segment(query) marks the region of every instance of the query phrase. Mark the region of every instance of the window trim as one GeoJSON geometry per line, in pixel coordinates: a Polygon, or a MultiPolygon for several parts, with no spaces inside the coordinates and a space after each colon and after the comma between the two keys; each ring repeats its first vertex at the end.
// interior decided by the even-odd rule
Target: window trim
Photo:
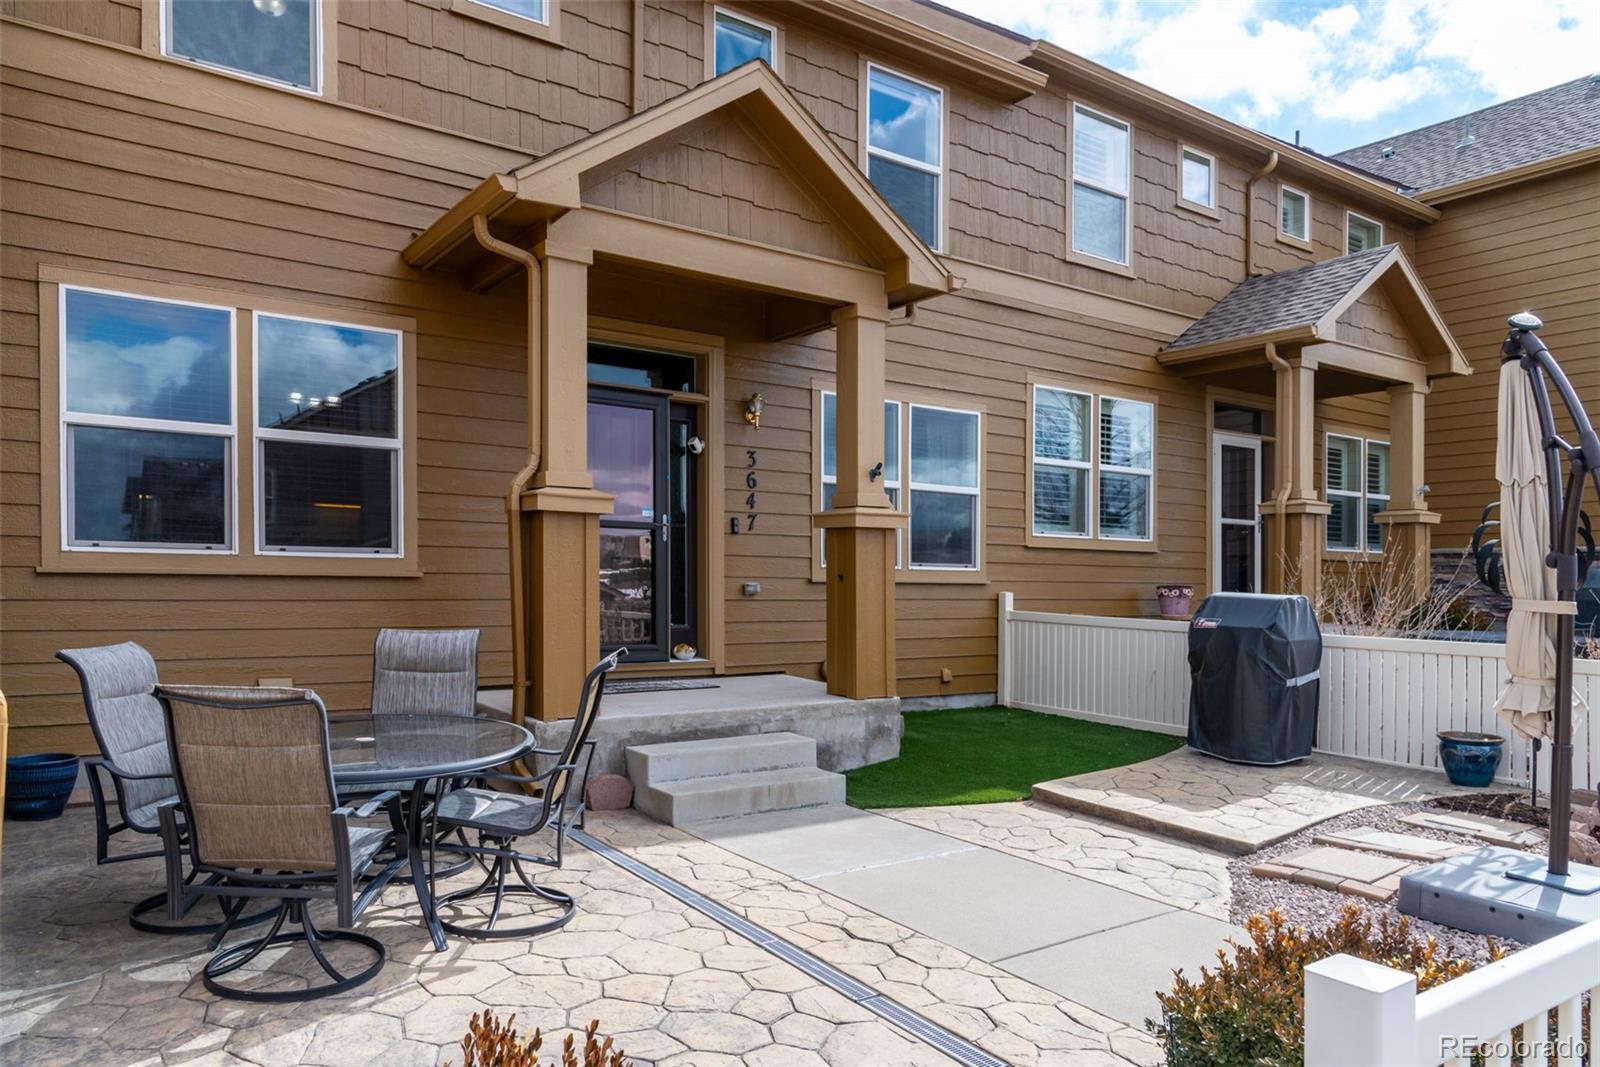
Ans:
{"type": "Polygon", "coordinates": [[[303,315],[255,309],[250,313],[251,375],[250,406],[254,469],[252,478],[254,542],[255,554],[271,558],[297,557],[312,558],[403,558],[407,547],[405,537],[405,457],[406,423],[404,398],[407,381],[405,365],[405,336],[402,330],[303,315]],[[396,340],[396,426],[393,438],[308,431],[290,431],[260,426],[260,323],[263,315],[279,319],[392,334],[396,340]],[[380,552],[359,549],[274,547],[266,542],[265,473],[264,444],[270,441],[380,450],[393,452],[390,494],[395,547],[380,552]]]}
{"type": "Polygon", "coordinates": [[[905,466],[902,476],[907,524],[906,566],[909,571],[928,574],[948,574],[965,575],[982,574],[984,565],[984,518],[983,495],[984,437],[983,411],[914,400],[907,403],[905,466]],[[941,483],[919,483],[912,476],[915,463],[909,446],[917,408],[972,416],[976,420],[975,453],[974,459],[977,485],[973,487],[945,485],[941,483]],[[970,496],[974,499],[974,529],[973,562],[970,566],[954,566],[916,563],[914,557],[914,538],[911,523],[912,516],[911,495],[918,490],[970,496]]]}
{"type": "Polygon", "coordinates": [[[206,302],[162,297],[95,285],[68,283],[58,285],[55,309],[58,335],[62,340],[57,365],[58,400],[55,406],[58,436],[59,550],[64,553],[156,554],[170,556],[237,556],[240,550],[238,489],[240,464],[238,439],[239,383],[239,314],[235,307],[206,302]],[[68,411],[67,402],[66,306],[69,291],[84,292],[226,312],[228,316],[230,369],[228,405],[230,417],[226,423],[209,423],[68,411]],[[88,544],[75,543],[73,436],[70,430],[77,425],[223,438],[226,444],[224,543],[217,545],[123,542],[88,544]]]}
{"type": "Polygon", "coordinates": [[[40,398],[39,547],[36,570],[45,573],[258,575],[395,578],[416,578],[422,575],[418,545],[417,332],[415,319],[362,308],[267,296],[241,287],[202,286],[99,272],[47,262],[38,266],[38,307],[57,311],[39,315],[40,398]],[[233,308],[234,392],[232,414],[231,496],[234,550],[63,549],[64,515],[62,495],[65,488],[63,421],[64,341],[60,291],[64,287],[102,290],[134,297],[233,308]],[[396,535],[404,555],[341,554],[334,558],[256,552],[254,540],[244,534],[255,529],[255,447],[245,447],[245,427],[254,425],[254,378],[253,321],[256,312],[337,322],[358,327],[395,330],[401,333],[400,454],[402,513],[396,535]]]}
{"type": "Polygon", "coordinates": [[[1371,548],[1367,540],[1367,505],[1370,500],[1381,500],[1387,505],[1392,499],[1392,486],[1389,494],[1369,493],[1367,486],[1367,460],[1369,445],[1377,444],[1392,449],[1391,442],[1382,438],[1370,438],[1359,432],[1351,430],[1325,429],[1323,437],[1322,474],[1323,501],[1332,505],[1334,497],[1357,499],[1358,534],[1357,547],[1332,546],[1325,518],[1323,545],[1324,551],[1350,557],[1382,555],[1385,547],[1371,548]],[[1335,490],[1330,487],[1328,464],[1331,452],[1330,443],[1334,438],[1354,442],[1359,446],[1358,467],[1359,491],[1335,490]]]}
{"type": "Polygon", "coordinates": [[[208,61],[177,54],[172,48],[169,35],[171,28],[171,0],[156,0],[155,5],[146,5],[147,16],[143,28],[142,40],[148,43],[146,49],[168,60],[245,81],[316,98],[334,99],[337,82],[337,60],[336,56],[337,20],[334,5],[327,0],[311,0],[313,7],[311,22],[313,33],[310,68],[317,82],[313,87],[306,87],[208,61]]]}
{"type": "Polygon", "coordinates": [[[948,185],[948,95],[944,87],[914,76],[872,59],[863,59],[859,107],[859,165],[870,183],[870,159],[874,156],[935,176],[936,242],[928,246],[936,253],[944,253],[947,242],[946,224],[947,218],[946,204],[948,185]],[[870,144],[871,130],[870,105],[872,73],[876,69],[934,92],[939,98],[939,164],[934,166],[885,149],[875,148],[870,144]]]}
{"type": "Polygon", "coordinates": [[[1286,242],[1303,246],[1307,248],[1311,248],[1312,210],[1312,199],[1309,193],[1299,188],[1280,181],[1279,188],[1277,225],[1275,229],[1278,237],[1286,242]],[[1304,202],[1305,233],[1301,235],[1292,233],[1284,229],[1284,201],[1287,194],[1299,196],[1304,202]]]}
{"type": "Polygon", "coordinates": [[[705,80],[720,76],[716,70],[715,44],[716,38],[716,19],[722,16],[768,32],[772,43],[772,68],[781,78],[783,74],[784,36],[781,26],[752,16],[739,9],[720,3],[706,4],[705,20],[705,80]]]}
{"type": "Polygon", "coordinates": [[[1217,203],[1218,179],[1217,155],[1180,142],[1178,158],[1177,189],[1177,201],[1179,206],[1220,220],[1220,213],[1217,203]],[[1190,200],[1184,195],[1183,166],[1188,155],[1204,159],[1207,163],[1210,182],[1209,193],[1210,204],[1190,200]]]}
{"type": "Polygon", "coordinates": [[[1344,255],[1353,254],[1350,248],[1351,220],[1358,220],[1376,226],[1378,233],[1377,244],[1373,247],[1378,247],[1384,245],[1385,229],[1382,221],[1359,213],[1348,208],[1345,213],[1344,240],[1344,255]]]}
{"type": "Polygon", "coordinates": [[[1024,465],[1024,545],[1034,548],[1150,553],[1159,551],[1158,465],[1161,407],[1158,395],[1138,390],[1119,389],[1116,393],[1097,391],[1105,382],[1030,372],[1027,377],[1024,465]],[[1090,470],[1087,512],[1089,535],[1045,534],[1034,532],[1034,468],[1035,390],[1041,387],[1057,391],[1087,395],[1092,398],[1091,413],[1090,470]],[[1147,475],[1150,480],[1149,517],[1149,537],[1141,539],[1103,535],[1099,530],[1100,430],[1100,401],[1105,398],[1147,405],[1151,410],[1152,453],[1150,470],[1111,466],[1110,471],[1147,475]]]}
{"type": "Polygon", "coordinates": [[[1119,272],[1130,272],[1132,264],[1132,226],[1134,174],[1133,170],[1135,129],[1132,122],[1076,100],[1072,104],[1072,119],[1068,134],[1067,198],[1065,221],[1067,232],[1066,253],[1068,259],[1087,265],[1119,272]],[[1128,179],[1127,189],[1121,192],[1077,177],[1075,143],[1077,119],[1080,113],[1087,114],[1100,121],[1122,127],[1127,136],[1126,166],[1128,179]],[[1075,188],[1079,184],[1096,191],[1122,199],[1124,203],[1124,260],[1116,260],[1078,249],[1075,245],[1075,237],[1073,224],[1075,188]]]}
{"type": "Polygon", "coordinates": [[[562,0],[545,0],[545,19],[541,21],[528,18],[476,0],[449,0],[449,10],[458,15],[490,24],[509,31],[558,45],[560,44],[560,20],[562,0]]]}

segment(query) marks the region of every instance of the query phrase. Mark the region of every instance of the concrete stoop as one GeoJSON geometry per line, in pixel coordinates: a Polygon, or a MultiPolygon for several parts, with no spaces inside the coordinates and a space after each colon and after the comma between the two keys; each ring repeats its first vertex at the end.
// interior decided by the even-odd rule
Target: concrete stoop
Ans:
{"type": "Polygon", "coordinates": [[[634,807],[657,820],[674,826],[709,820],[843,803],[845,799],[845,776],[818,768],[816,740],[797,733],[776,733],[703,739],[628,747],[626,753],[627,772],[634,785],[634,807]]]}

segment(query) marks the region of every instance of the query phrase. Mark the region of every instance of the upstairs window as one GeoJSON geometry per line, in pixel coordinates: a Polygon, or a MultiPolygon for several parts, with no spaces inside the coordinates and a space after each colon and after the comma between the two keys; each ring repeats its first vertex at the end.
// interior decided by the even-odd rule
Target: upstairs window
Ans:
{"type": "Polygon", "coordinates": [[[910,427],[910,564],[912,569],[977,570],[979,566],[980,496],[981,492],[980,413],[912,403],[910,427]]]}
{"type": "Polygon", "coordinates": [[[1381,553],[1384,543],[1383,526],[1376,521],[1376,515],[1388,509],[1390,498],[1390,445],[1386,442],[1338,434],[1328,434],[1326,438],[1324,484],[1327,502],[1333,507],[1327,519],[1326,545],[1329,550],[1355,552],[1364,550],[1381,553]]]}
{"type": "Polygon", "coordinates": [[[942,157],[943,139],[943,90],[869,63],[866,147],[868,177],[888,202],[930,248],[940,249],[943,220],[942,157]]]}
{"type": "Polygon", "coordinates": [[[397,551],[400,477],[399,372],[402,334],[395,331],[261,313],[256,315],[257,429],[259,492],[257,540],[263,551],[275,553],[352,553],[391,554],[397,551]]]}
{"type": "Polygon", "coordinates": [[[316,93],[321,92],[321,0],[167,0],[161,5],[163,54],[268,82],[316,93]]]}
{"type": "Polygon", "coordinates": [[[1210,209],[1215,209],[1216,164],[1213,156],[1195,149],[1184,147],[1181,156],[1181,199],[1190,204],[1210,209]]]}
{"type": "Polygon", "coordinates": [[[228,308],[61,286],[62,411],[64,546],[75,549],[232,551],[234,449],[234,313],[228,308]]]}
{"type": "Polygon", "coordinates": [[[1309,226],[1310,204],[1307,194],[1286,185],[1280,185],[1280,232],[1285,236],[1301,241],[1309,241],[1309,226]]]}
{"type": "Polygon", "coordinates": [[[776,29],[771,26],[717,7],[714,14],[713,76],[718,76],[756,59],[764,60],[770,65],[775,65],[776,29]]]}
{"type": "Polygon", "coordinates": [[[471,2],[535,23],[544,25],[549,23],[549,15],[547,0],[471,0],[471,2]]]}
{"type": "Polygon", "coordinates": [[[1383,227],[1381,222],[1362,216],[1354,212],[1346,212],[1346,253],[1357,253],[1381,246],[1383,242],[1383,227]]]}
{"type": "Polygon", "coordinates": [[[1131,138],[1128,124],[1075,104],[1073,123],[1072,249],[1076,252],[1124,265],[1128,264],[1129,222],[1129,196],[1131,176],[1131,138]]]}

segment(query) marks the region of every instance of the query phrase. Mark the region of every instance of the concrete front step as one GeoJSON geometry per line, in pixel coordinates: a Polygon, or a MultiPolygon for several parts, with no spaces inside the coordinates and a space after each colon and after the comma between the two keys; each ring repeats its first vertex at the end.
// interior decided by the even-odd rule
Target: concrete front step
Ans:
{"type": "Polygon", "coordinates": [[[811,767],[793,767],[665,782],[658,785],[635,785],[634,807],[651,817],[674,826],[690,823],[768,812],[841,804],[845,801],[845,779],[843,775],[811,767]]]}
{"type": "Polygon", "coordinates": [[[815,768],[817,764],[817,745],[813,738],[789,732],[777,732],[750,736],[718,737],[629,747],[626,751],[627,773],[636,786],[657,786],[671,782],[793,768],[815,768]]]}

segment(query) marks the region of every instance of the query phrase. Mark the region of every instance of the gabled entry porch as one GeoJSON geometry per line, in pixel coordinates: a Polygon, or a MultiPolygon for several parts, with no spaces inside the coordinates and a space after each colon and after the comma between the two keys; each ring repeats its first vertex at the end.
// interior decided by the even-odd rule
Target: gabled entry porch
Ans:
{"type": "Polygon", "coordinates": [[[514,673],[510,714],[549,721],[567,716],[584,671],[606,645],[628,644],[662,664],[693,647],[688,670],[715,674],[727,670],[724,606],[741,592],[725,581],[724,550],[763,474],[746,470],[759,399],[727,395],[726,336],[740,337],[741,359],[766,360],[790,337],[831,338],[837,397],[838,484],[831,508],[806,522],[829,530],[824,670],[829,695],[864,700],[895,695],[894,581],[896,531],[905,523],[882,489],[885,344],[891,311],[953,287],[942,266],[764,64],[753,63],[508,174],[492,175],[411,242],[404,255],[416,268],[455,271],[468,289],[482,292],[523,273],[528,317],[528,455],[507,491],[514,673]]]}

